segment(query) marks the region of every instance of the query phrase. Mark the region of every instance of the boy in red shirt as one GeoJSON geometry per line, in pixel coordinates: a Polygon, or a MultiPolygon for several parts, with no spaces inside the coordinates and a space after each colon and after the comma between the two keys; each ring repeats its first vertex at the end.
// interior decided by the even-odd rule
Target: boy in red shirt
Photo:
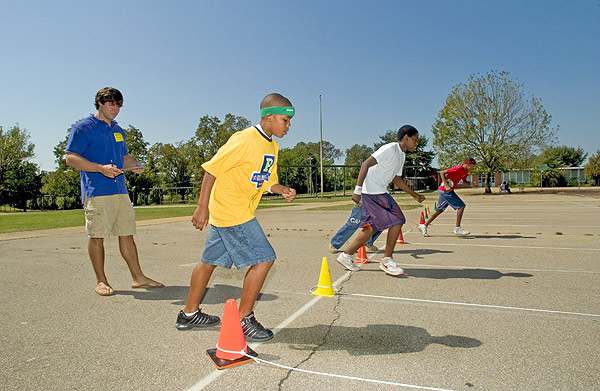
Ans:
{"type": "Polygon", "coordinates": [[[449,206],[457,211],[456,220],[456,226],[454,229],[454,234],[461,235],[467,235],[471,232],[464,230],[461,226],[461,221],[466,205],[455,192],[454,189],[461,180],[466,183],[466,179],[469,174],[476,166],[476,161],[470,158],[460,165],[440,172],[442,183],[439,188],[439,197],[438,204],[436,209],[425,223],[418,226],[419,231],[426,237],[428,237],[427,227],[449,206]]]}

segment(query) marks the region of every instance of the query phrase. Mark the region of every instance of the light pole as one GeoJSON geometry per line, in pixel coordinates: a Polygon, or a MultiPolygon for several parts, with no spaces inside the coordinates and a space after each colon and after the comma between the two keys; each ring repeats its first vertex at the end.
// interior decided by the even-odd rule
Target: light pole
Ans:
{"type": "Polygon", "coordinates": [[[321,198],[323,198],[323,146],[322,125],[322,108],[321,99],[322,95],[320,93],[319,95],[319,101],[320,123],[320,170],[321,198]]]}

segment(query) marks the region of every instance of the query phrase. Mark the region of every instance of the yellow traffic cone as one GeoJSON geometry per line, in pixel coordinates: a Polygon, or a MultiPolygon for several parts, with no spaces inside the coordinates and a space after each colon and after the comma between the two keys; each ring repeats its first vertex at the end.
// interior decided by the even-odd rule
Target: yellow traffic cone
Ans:
{"type": "Polygon", "coordinates": [[[333,297],[336,292],[333,288],[329,270],[328,265],[327,258],[323,256],[319,280],[317,287],[313,288],[312,293],[314,295],[333,297]]]}

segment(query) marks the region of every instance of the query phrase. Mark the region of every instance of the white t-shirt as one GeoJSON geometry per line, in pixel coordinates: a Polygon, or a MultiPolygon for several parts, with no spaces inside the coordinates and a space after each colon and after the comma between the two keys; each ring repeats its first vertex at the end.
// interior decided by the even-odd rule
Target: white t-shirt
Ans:
{"type": "Polygon", "coordinates": [[[387,189],[388,184],[391,183],[395,176],[401,176],[406,156],[400,147],[398,142],[392,142],[381,147],[372,155],[377,161],[376,165],[370,167],[368,171],[362,186],[362,193],[367,194],[383,194],[388,192],[387,189]]]}

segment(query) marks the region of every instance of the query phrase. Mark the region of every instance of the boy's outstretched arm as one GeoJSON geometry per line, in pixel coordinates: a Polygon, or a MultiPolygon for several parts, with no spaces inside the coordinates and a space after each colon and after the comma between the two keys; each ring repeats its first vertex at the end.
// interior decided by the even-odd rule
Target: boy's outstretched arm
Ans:
{"type": "Polygon", "coordinates": [[[211,191],[216,179],[216,177],[211,174],[207,172],[204,175],[197,207],[192,217],[192,223],[194,227],[201,230],[208,225],[209,216],[209,212],[208,207],[210,196],[211,191]]]}
{"type": "Polygon", "coordinates": [[[296,190],[292,188],[284,186],[280,184],[276,184],[272,186],[271,185],[270,191],[273,193],[282,195],[287,202],[291,202],[295,199],[296,195],[296,190]]]}
{"type": "Polygon", "coordinates": [[[397,188],[398,188],[406,192],[412,196],[416,201],[420,203],[425,200],[425,196],[421,194],[417,193],[411,189],[401,177],[397,176],[396,175],[393,181],[397,188]]]}

